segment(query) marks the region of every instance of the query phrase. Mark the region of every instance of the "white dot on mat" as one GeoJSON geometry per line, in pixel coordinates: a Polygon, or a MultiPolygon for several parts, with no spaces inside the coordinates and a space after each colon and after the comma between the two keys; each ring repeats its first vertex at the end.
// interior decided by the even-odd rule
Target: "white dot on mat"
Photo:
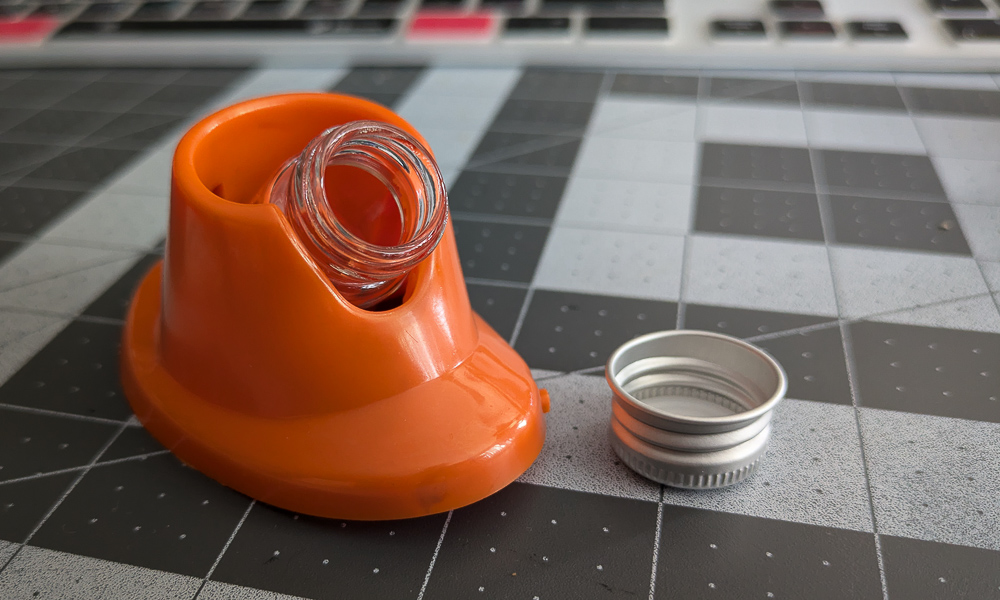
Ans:
{"type": "Polygon", "coordinates": [[[299,516],[300,515],[297,514],[293,515],[293,520],[299,520],[299,516]]]}
{"type": "Polygon", "coordinates": [[[115,488],[116,493],[117,492],[119,492],[123,490],[123,486],[120,485],[115,488]]]}
{"type": "Polygon", "coordinates": [[[346,528],[347,525],[346,522],[342,522],[341,524],[341,528],[346,528]]]}
{"type": "Polygon", "coordinates": [[[273,556],[278,556],[280,555],[280,551],[279,550],[275,550],[273,553],[273,556]]]}
{"type": "Polygon", "coordinates": [[[548,560],[549,560],[547,556],[543,556],[542,558],[543,562],[548,562],[548,560]]]}
{"type": "Polygon", "coordinates": [[[946,579],[943,577],[939,577],[939,582],[944,583],[946,582],[946,579]]]}
{"type": "Polygon", "coordinates": [[[555,353],[556,351],[555,347],[549,347],[548,351],[550,352],[548,353],[555,353]]]}
{"type": "Polygon", "coordinates": [[[717,545],[713,543],[712,543],[708,546],[712,549],[716,549],[717,547],[717,545]]]}
{"type": "Polygon", "coordinates": [[[496,551],[495,547],[491,547],[490,550],[491,553],[495,553],[496,551]]]}
{"type": "Polygon", "coordinates": [[[329,564],[329,559],[324,559],[322,562],[322,564],[327,565],[329,564]]]}
{"type": "Polygon", "coordinates": [[[708,586],[708,587],[713,589],[717,586],[713,583],[709,583],[708,586]]]}
{"type": "Polygon", "coordinates": [[[507,513],[504,511],[503,511],[500,513],[502,517],[505,517],[507,513]]]}
{"type": "Polygon", "coordinates": [[[138,532],[141,528],[141,526],[135,526],[133,529],[134,532],[138,532]]]}
{"type": "Polygon", "coordinates": [[[603,571],[603,566],[601,565],[597,565],[596,568],[597,570],[602,571],[603,571]]]}
{"type": "Polygon", "coordinates": [[[91,518],[89,521],[90,524],[93,524],[97,522],[99,520],[96,518],[91,518]]]}
{"type": "Polygon", "coordinates": [[[555,525],[556,523],[557,525],[557,521],[553,519],[552,521],[551,519],[551,524],[555,525]]]}
{"type": "Polygon", "coordinates": [[[533,600],[540,600],[539,597],[540,596],[535,596],[534,595],[533,600]]]}
{"type": "Polygon", "coordinates": [[[373,571],[373,573],[377,574],[380,571],[379,568],[374,568],[373,571]]]}
{"type": "Polygon", "coordinates": [[[479,592],[484,592],[485,588],[482,586],[481,585],[478,589],[479,592]]]}
{"type": "Polygon", "coordinates": [[[203,500],[202,505],[207,505],[209,504],[209,500],[205,499],[207,500],[203,500]]]}
{"type": "Polygon", "coordinates": [[[166,494],[162,492],[157,495],[158,500],[164,498],[166,494]]]}
{"type": "Polygon", "coordinates": [[[395,531],[390,531],[389,534],[390,536],[394,536],[395,535],[395,531]]]}
{"type": "Polygon", "coordinates": [[[946,391],[942,392],[942,395],[947,396],[951,396],[952,394],[953,393],[949,391],[946,391]]]}
{"type": "Polygon", "coordinates": [[[769,558],[773,557],[773,554],[770,552],[765,552],[765,555],[769,558]]]}
{"type": "Polygon", "coordinates": [[[830,566],[830,562],[825,560],[821,563],[825,566],[830,566]]]}
{"type": "Polygon", "coordinates": [[[63,450],[67,448],[68,447],[68,443],[61,443],[58,445],[58,449],[63,450]]]}
{"type": "Polygon", "coordinates": [[[775,595],[771,592],[767,592],[767,597],[769,598],[773,598],[774,596],[775,595]]]}
{"type": "Polygon", "coordinates": [[[609,532],[609,529],[607,527],[603,527],[603,532],[609,532]]]}

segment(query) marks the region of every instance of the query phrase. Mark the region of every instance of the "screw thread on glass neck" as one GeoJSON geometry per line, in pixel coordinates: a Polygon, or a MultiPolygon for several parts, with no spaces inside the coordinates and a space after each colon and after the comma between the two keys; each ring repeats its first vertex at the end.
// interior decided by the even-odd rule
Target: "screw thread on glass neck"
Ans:
{"type": "Polygon", "coordinates": [[[288,161],[281,169],[272,186],[269,200],[282,210],[301,242],[327,278],[347,300],[362,308],[373,308],[394,294],[400,287],[409,272],[432,252],[443,236],[448,216],[446,192],[440,172],[428,149],[406,132],[389,124],[371,121],[355,121],[325,131],[309,143],[299,156],[288,161]],[[357,167],[377,179],[391,195],[399,216],[399,241],[393,245],[382,245],[365,239],[349,228],[330,201],[327,190],[337,189],[338,181],[329,168],[338,166],[357,167]]]}

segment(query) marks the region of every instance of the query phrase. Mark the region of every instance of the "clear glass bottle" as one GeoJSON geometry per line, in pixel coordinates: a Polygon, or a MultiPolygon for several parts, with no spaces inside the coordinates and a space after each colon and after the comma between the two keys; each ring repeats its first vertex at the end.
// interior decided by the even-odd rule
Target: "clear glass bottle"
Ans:
{"type": "Polygon", "coordinates": [[[389,124],[371,121],[355,121],[326,131],[310,142],[298,157],[292,158],[281,168],[270,190],[269,201],[281,209],[303,244],[327,277],[349,302],[366,309],[377,308],[399,290],[408,273],[434,250],[443,235],[448,217],[446,192],[440,171],[428,149],[406,132],[389,124]]]}

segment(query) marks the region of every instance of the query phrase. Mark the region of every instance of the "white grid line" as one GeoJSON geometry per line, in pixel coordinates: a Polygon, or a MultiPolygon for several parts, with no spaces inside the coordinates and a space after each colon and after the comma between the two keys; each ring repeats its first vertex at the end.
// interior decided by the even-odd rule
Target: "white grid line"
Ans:
{"type": "Polygon", "coordinates": [[[430,563],[416,600],[422,600],[428,585],[438,556],[447,532],[454,511],[449,511],[447,515],[439,537],[430,561],[430,563]]]}

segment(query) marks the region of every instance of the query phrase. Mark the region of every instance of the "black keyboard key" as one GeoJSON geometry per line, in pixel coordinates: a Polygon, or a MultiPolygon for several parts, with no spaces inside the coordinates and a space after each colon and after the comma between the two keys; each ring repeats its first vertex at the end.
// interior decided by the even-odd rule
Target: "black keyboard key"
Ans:
{"type": "Polygon", "coordinates": [[[311,19],[327,19],[336,18],[342,15],[346,8],[347,4],[346,0],[309,0],[302,9],[299,14],[300,18],[311,19]]]}
{"type": "Polygon", "coordinates": [[[663,14],[665,8],[663,0],[544,0],[541,7],[543,13],[551,14],[555,13],[564,14],[575,8],[585,8],[592,14],[610,16],[644,15],[663,14]]]}
{"type": "Polygon", "coordinates": [[[397,20],[389,18],[357,18],[353,19],[338,19],[330,21],[315,22],[321,25],[322,29],[315,29],[314,33],[326,33],[349,36],[356,35],[362,36],[379,35],[387,35],[393,33],[397,26],[397,20]]]}
{"type": "Polygon", "coordinates": [[[36,16],[51,17],[59,19],[64,19],[75,13],[79,10],[79,6],[74,4],[58,3],[48,3],[40,5],[33,11],[32,16],[36,16]]]}
{"type": "Polygon", "coordinates": [[[588,17],[586,21],[586,28],[589,32],[598,33],[620,33],[637,34],[660,33],[666,34],[668,30],[668,22],[666,18],[643,17],[588,17]]]}
{"type": "Polygon", "coordinates": [[[58,35],[86,33],[111,35],[118,34],[194,34],[263,32],[274,33],[304,33],[314,35],[382,35],[392,33],[396,28],[397,22],[392,19],[345,19],[319,20],[288,19],[271,21],[261,20],[250,20],[152,21],[124,22],[119,24],[74,22],[63,28],[58,35]]]}
{"type": "Polygon", "coordinates": [[[128,21],[165,21],[174,19],[183,11],[186,6],[184,3],[176,1],[153,1],[144,4],[129,17],[128,21]]]}
{"type": "Polygon", "coordinates": [[[287,16],[292,4],[283,0],[255,0],[251,2],[240,16],[241,19],[252,20],[279,20],[287,16]]]}
{"type": "Polygon", "coordinates": [[[937,11],[946,12],[987,12],[987,8],[981,0],[929,0],[931,8],[937,11]]]}
{"type": "Polygon", "coordinates": [[[198,21],[210,21],[225,20],[233,17],[241,8],[241,4],[237,2],[221,0],[205,0],[196,3],[184,17],[185,20],[198,21]]]}
{"type": "Polygon", "coordinates": [[[512,33],[560,33],[569,31],[570,23],[570,18],[554,17],[549,18],[537,17],[531,17],[529,18],[511,18],[507,20],[506,27],[506,31],[512,33]]]}
{"type": "Polygon", "coordinates": [[[831,23],[823,21],[785,21],[780,23],[781,32],[788,37],[811,38],[826,38],[835,36],[835,31],[831,23]]]}
{"type": "Polygon", "coordinates": [[[481,6],[485,8],[492,8],[504,11],[510,13],[517,13],[525,11],[525,0],[481,0],[481,6]]]}
{"type": "Polygon", "coordinates": [[[403,6],[405,0],[366,0],[357,13],[360,15],[369,16],[377,15],[380,16],[394,16],[403,6]]]}
{"type": "Polygon", "coordinates": [[[770,3],[771,10],[780,17],[785,18],[801,19],[808,18],[820,18],[824,17],[824,10],[821,2],[814,0],[772,0],[770,3]]]}
{"type": "Polygon", "coordinates": [[[851,33],[852,37],[860,39],[884,39],[888,38],[895,39],[904,40],[908,37],[904,29],[898,22],[886,21],[854,21],[847,24],[848,28],[851,33]]]}
{"type": "Polygon", "coordinates": [[[765,35],[765,27],[763,22],[755,20],[715,20],[711,25],[713,34],[718,37],[761,37],[765,35]]]}
{"type": "Polygon", "coordinates": [[[1000,39],[1000,20],[949,20],[943,21],[956,39],[972,41],[979,40],[996,40],[1000,39]]]}
{"type": "Polygon", "coordinates": [[[92,4],[78,16],[76,20],[82,22],[115,22],[124,19],[134,9],[133,5],[111,2],[101,2],[92,4]]]}

